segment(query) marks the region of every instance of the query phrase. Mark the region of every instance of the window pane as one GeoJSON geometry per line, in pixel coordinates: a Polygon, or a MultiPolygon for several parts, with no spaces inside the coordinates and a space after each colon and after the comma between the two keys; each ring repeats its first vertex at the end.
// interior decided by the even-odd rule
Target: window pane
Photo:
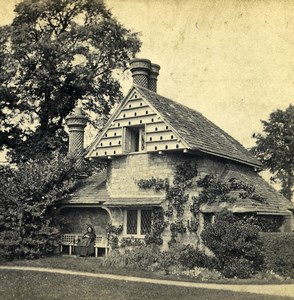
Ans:
{"type": "Polygon", "coordinates": [[[145,234],[150,233],[151,229],[151,219],[152,211],[150,210],[142,210],[141,213],[141,234],[145,234]]]}
{"type": "Polygon", "coordinates": [[[127,213],[127,234],[137,234],[137,210],[128,210],[127,213]]]}

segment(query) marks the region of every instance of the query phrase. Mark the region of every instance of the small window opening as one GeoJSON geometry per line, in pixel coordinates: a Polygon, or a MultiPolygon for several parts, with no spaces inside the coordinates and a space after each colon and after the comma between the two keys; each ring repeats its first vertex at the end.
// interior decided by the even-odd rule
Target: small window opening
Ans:
{"type": "Polygon", "coordinates": [[[126,127],[125,130],[125,142],[124,146],[125,152],[129,153],[130,152],[137,152],[144,151],[145,149],[145,127],[143,126],[135,126],[133,127],[126,127]]]}

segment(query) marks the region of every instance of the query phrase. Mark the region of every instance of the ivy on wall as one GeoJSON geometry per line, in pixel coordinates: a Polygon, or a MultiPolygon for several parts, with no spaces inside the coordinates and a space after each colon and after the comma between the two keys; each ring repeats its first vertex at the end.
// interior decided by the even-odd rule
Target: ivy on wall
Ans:
{"type": "Polygon", "coordinates": [[[118,236],[123,230],[123,225],[115,226],[111,224],[109,224],[106,226],[106,230],[108,243],[111,247],[111,249],[117,249],[118,247],[118,236]]]}
{"type": "MultiPolygon", "coordinates": [[[[197,176],[198,173],[196,165],[197,164],[186,161],[176,166],[173,183],[171,186],[167,178],[163,179],[153,177],[150,179],[140,179],[137,183],[140,188],[145,189],[153,189],[156,191],[166,191],[166,199],[168,202],[168,207],[164,212],[163,209],[153,212],[151,233],[147,235],[145,239],[147,244],[153,243],[160,245],[162,244],[161,234],[169,223],[171,235],[170,245],[176,242],[177,233],[184,233],[188,230],[184,222],[183,217],[186,204],[190,196],[186,192],[187,188],[191,187],[193,178],[197,176]],[[174,211],[176,214],[174,223],[165,221],[165,217],[170,218],[174,217],[174,211]]],[[[192,224],[194,231],[195,222],[192,224]]],[[[192,227],[190,227],[189,231],[192,227]]]]}
{"type": "Polygon", "coordinates": [[[256,193],[255,187],[242,181],[232,178],[227,182],[222,182],[218,180],[212,175],[207,175],[204,177],[197,180],[197,186],[202,188],[202,189],[198,197],[192,197],[192,204],[190,209],[194,216],[199,213],[199,209],[201,204],[207,204],[219,202],[235,203],[239,199],[243,199],[248,198],[262,203],[266,203],[266,199],[262,196],[256,193]]]}

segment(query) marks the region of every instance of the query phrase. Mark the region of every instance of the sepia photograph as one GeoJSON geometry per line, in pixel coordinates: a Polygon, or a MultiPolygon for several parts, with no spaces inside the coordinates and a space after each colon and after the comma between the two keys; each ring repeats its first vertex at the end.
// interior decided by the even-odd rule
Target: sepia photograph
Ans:
{"type": "Polygon", "coordinates": [[[195,299],[200,300],[294,300],[294,2],[287,0],[0,0],[0,300],[80,299],[95,300],[195,299]]]}

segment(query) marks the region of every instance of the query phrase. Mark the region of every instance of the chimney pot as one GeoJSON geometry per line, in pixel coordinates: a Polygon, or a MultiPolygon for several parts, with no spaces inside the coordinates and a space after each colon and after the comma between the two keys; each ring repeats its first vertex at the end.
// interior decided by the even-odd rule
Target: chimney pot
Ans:
{"type": "Polygon", "coordinates": [[[149,81],[149,75],[151,67],[151,61],[147,59],[135,58],[136,59],[132,59],[130,63],[130,68],[132,75],[133,79],[133,83],[144,87],[148,89],[149,85],[148,83],[149,81]]]}
{"type": "Polygon", "coordinates": [[[159,74],[160,66],[157,64],[151,64],[151,68],[149,78],[148,84],[148,88],[152,91],[157,92],[157,78],[159,74]]]}

